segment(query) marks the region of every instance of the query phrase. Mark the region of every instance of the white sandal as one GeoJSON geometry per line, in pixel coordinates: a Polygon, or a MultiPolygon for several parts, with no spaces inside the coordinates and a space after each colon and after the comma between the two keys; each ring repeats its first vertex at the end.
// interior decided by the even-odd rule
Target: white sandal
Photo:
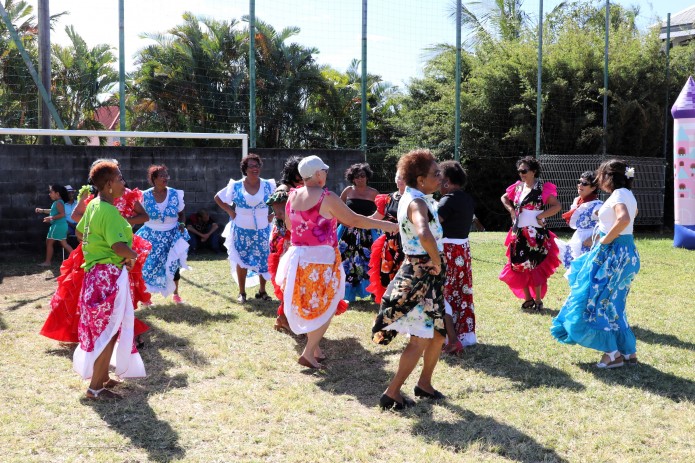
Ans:
{"type": "Polygon", "coordinates": [[[610,360],[607,364],[602,361],[596,364],[596,367],[600,369],[610,369],[622,367],[624,363],[623,357],[617,349],[616,351],[603,353],[608,356],[610,360]]]}
{"type": "Polygon", "coordinates": [[[100,388],[102,389],[95,390],[91,388],[87,388],[86,398],[89,400],[103,401],[104,400],[108,401],[109,400],[117,400],[123,397],[115,393],[104,387],[100,388]]]}

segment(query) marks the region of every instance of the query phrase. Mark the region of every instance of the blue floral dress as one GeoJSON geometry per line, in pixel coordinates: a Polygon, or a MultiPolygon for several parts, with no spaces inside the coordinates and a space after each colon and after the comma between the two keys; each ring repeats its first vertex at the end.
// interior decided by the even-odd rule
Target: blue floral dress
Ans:
{"type": "MultiPolygon", "coordinates": [[[[640,257],[635,246],[632,233],[621,235],[609,244],[595,244],[589,252],[578,257],[571,262],[568,277],[571,291],[560,312],[553,321],[550,332],[560,342],[568,344],[577,344],[603,352],[612,352],[616,350],[625,355],[630,355],[636,352],[636,339],[628,323],[626,312],[626,301],[632,283],[640,268],[640,257]]],[[[613,194],[600,209],[599,214],[600,227],[604,211],[615,205],[613,194]]],[[[636,212],[636,202],[630,192],[632,202],[636,212]]],[[[631,227],[635,214],[630,213],[631,227]]],[[[606,234],[601,230],[601,237],[606,234]]]]}
{"type": "MultiPolygon", "coordinates": [[[[343,267],[346,274],[346,282],[345,299],[352,302],[359,298],[365,298],[371,295],[366,289],[369,284],[369,265],[373,242],[378,238],[378,231],[371,229],[364,229],[342,225],[338,226],[339,248],[343,267]]],[[[371,216],[376,210],[376,203],[371,200],[355,198],[348,198],[346,204],[354,213],[365,216],[371,216]]]]}
{"type": "Polygon", "coordinates": [[[154,190],[150,188],[144,192],[142,205],[149,216],[149,221],[144,224],[136,234],[152,244],[152,249],[143,267],[143,276],[148,292],[161,294],[165,297],[173,293],[175,289],[174,277],[181,268],[188,269],[187,263],[188,241],[190,237],[185,229],[181,232],[178,226],[178,215],[184,208],[184,191],[167,188],[167,197],[165,202],[158,204],[154,197],[154,190]]]}
{"type": "Polygon", "coordinates": [[[222,235],[225,239],[225,245],[227,249],[233,277],[237,282],[236,270],[237,266],[250,270],[246,281],[247,286],[254,286],[258,284],[258,273],[269,281],[271,276],[268,270],[268,260],[270,249],[269,243],[270,239],[271,225],[268,220],[269,209],[266,202],[275,190],[276,186],[273,179],[261,179],[261,185],[257,193],[252,195],[245,191],[242,180],[231,180],[226,187],[218,192],[217,196],[224,202],[235,206],[236,217],[227,224],[222,235]]]}
{"type": "Polygon", "coordinates": [[[594,200],[575,206],[579,198],[575,198],[572,209],[575,209],[567,225],[576,230],[570,240],[566,242],[557,238],[556,242],[560,251],[560,257],[565,268],[570,268],[570,263],[576,258],[590,250],[592,246],[585,246],[584,242],[591,237],[598,222],[598,217],[594,212],[600,208],[603,202],[599,200],[594,200]]]}

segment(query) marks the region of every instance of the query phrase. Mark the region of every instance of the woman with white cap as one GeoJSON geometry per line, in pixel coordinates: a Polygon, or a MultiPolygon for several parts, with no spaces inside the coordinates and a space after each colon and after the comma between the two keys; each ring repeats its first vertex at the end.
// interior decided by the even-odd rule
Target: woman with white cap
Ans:
{"type": "Polygon", "coordinates": [[[298,168],[305,185],[290,192],[286,208],[286,225],[291,231],[291,246],[281,259],[276,279],[284,291],[285,314],[291,329],[296,334],[307,333],[307,344],[297,363],[309,368],[324,368],[319,362],[326,358],[318,345],[328,327],[334,314],[347,310],[347,303],[343,300],[345,289],[345,275],[338,250],[337,221],[350,226],[370,229],[376,228],[393,233],[399,228],[395,224],[358,215],[351,211],[340,198],[325,187],[328,167],[318,156],[310,156],[301,160],[298,168]]]}

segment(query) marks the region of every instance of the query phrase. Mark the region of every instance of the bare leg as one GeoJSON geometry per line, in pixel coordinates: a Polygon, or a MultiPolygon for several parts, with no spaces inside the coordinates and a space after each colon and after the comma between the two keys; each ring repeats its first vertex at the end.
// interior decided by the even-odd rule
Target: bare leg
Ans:
{"type": "Polygon", "coordinates": [[[445,314],[444,318],[446,331],[447,331],[447,345],[454,344],[458,341],[458,338],[454,326],[453,318],[451,315],[445,314]]]}
{"type": "Polygon", "coordinates": [[[42,265],[47,266],[51,263],[54,251],[54,240],[52,239],[47,239],[46,242],[46,254],[45,259],[42,265]]]}
{"type": "Polygon", "coordinates": [[[259,275],[260,286],[259,293],[261,293],[261,294],[266,292],[266,282],[265,278],[261,275],[259,275]]]}
{"type": "Polygon", "coordinates": [[[314,355],[318,347],[319,343],[323,337],[329,326],[332,320],[332,317],[323,325],[317,329],[311,332],[307,333],[307,343],[303,352],[302,351],[302,356],[310,363],[316,367],[320,366],[314,355]]]}
{"type": "Polygon", "coordinates": [[[452,315],[445,314],[444,318],[445,322],[445,326],[447,333],[447,343],[444,352],[448,354],[458,354],[463,351],[463,346],[460,341],[456,332],[452,315]]]}
{"type": "Polygon", "coordinates": [[[245,284],[247,273],[247,269],[243,268],[242,267],[237,265],[236,270],[239,287],[239,290],[240,294],[245,295],[245,284]]]}
{"type": "Polygon", "coordinates": [[[97,358],[94,364],[93,373],[89,387],[91,389],[97,391],[103,388],[103,384],[109,380],[109,371],[110,361],[117,338],[116,334],[109,342],[102,352],[97,358]]]}
{"type": "Polygon", "coordinates": [[[539,286],[535,286],[534,289],[536,297],[535,302],[538,303],[542,302],[541,294],[542,292],[542,287],[540,284],[539,286]]]}
{"type": "MultiPolygon", "coordinates": [[[[408,344],[401,355],[398,369],[394,377],[386,389],[385,394],[392,399],[402,403],[401,388],[418,363],[430,340],[413,336],[412,335],[408,344]]],[[[440,348],[441,350],[441,343],[439,343],[440,348]]]]}
{"type": "Polygon", "coordinates": [[[531,295],[529,287],[524,287],[524,291],[525,299],[526,301],[533,300],[533,298],[531,295]]]}
{"type": "Polygon", "coordinates": [[[431,382],[433,373],[439,359],[444,338],[439,332],[435,331],[433,339],[429,340],[429,344],[424,352],[424,362],[422,371],[417,385],[422,389],[429,393],[434,393],[434,389],[431,382]]]}
{"type": "Polygon", "coordinates": [[[66,240],[61,240],[60,243],[63,248],[69,253],[72,253],[73,249],[66,240]]]}

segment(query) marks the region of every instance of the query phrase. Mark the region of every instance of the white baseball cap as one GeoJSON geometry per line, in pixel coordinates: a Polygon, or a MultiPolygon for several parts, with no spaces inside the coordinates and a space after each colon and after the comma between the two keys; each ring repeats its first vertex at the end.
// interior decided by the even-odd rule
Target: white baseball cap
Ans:
{"type": "Polygon", "coordinates": [[[313,155],[304,158],[299,162],[298,169],[300,175],[303,179],[307,179],[312,177],[316,171],[325,169],[329,169],[329,166],[324,163],[318,156],[313,155]]]}
{"type": "Polygon", "coordinates": [[[75,191],[73,187],[70,185],[65,185],[66,190],[69,191],[75,191]]]}

